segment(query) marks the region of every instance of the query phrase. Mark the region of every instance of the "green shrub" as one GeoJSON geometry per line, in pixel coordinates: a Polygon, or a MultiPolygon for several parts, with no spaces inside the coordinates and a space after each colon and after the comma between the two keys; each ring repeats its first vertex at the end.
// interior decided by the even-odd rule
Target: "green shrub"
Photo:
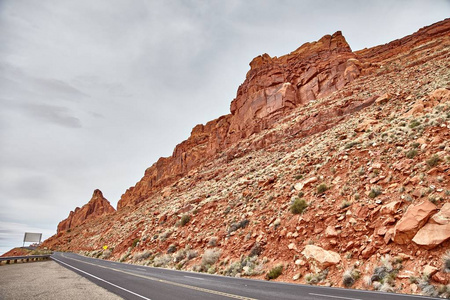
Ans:
{"type": "Polygon", "coordinates": [[[344,149],[349,149],[358,144],[360,143],[358,142],[354,141],[349,143],[344,146],[344,149]]]}
{"type": "Polygon", "coordinates": [[[304,211],[307,207],[308,206],[307,202],[303,199],[296,198],[292,204],[291,203],[290,211],[294,214],[300,214],[304,212],[304,211]]]}
{"type": "Polygon", "coordinates": [[[412,159],[418,154],[418,151],[416,149],[413,149],[409,150],[407,153],[406,151],[406,156],[407,158],[412,159]]]}
{"type": "Polygon", "coordinates": [[[140,240],[138,239],[140,238],[137,238],[133,240],[132,244],[132,248],[136,247],[140,240]]]}
{"type": "Polygon", "coordinates": [[[283,269],[283,265],[278,265],[271,269],[266,275],[266,279],[269,280],[278,278],[282,273],[283,269]]]}
{"type": "Polygon", "coordinates": [[[417,120],[412,120],[409,125],[410,128],[414,128],[420,125],[420,122],[417,120]]]}
{"type": "Polygon", "coordinates": [[[426,164],[430,167],[435,167],[441,160],[438,155],[434,154],[436,155],[431,156],[426,162],[426,164]]]}
{"type": "Polygon", "coordinates": [[[328,273],[328,269],[326,269],[318,273],[312,274],[314,273],[310,273],[305,276],[306,283],[311,284],[311,285],[314,284],[314,285],[322,281],[327,278],[328,273]]]}
{"type": "Polygon", "coordinates": [[[349,201],[344,200],[341,204],[341,209],[347,208],[347,207],[351,206],[352,203],[349,201]]]}
{"type": "Polygon", "coordinates": [[[377,187],[373,187],[375,188],[372,188],[368,196],[372,199],[377,197],[378,196],[382,193],[381,188],[377,187]]]}
{"type": "Polygon", "coordinates": [[[317,186],[317,194],[321,194],[325,192],[327,189],[328,191],[328,186],[324,183],[323,183],[317,186]]]}
{"type": "Polygon", "coordinates": [[[190,221],[191,217],[191,216],[186,214],[182,216],[180,222],[180,226],[182,227],[184,226],[190,221]]]}

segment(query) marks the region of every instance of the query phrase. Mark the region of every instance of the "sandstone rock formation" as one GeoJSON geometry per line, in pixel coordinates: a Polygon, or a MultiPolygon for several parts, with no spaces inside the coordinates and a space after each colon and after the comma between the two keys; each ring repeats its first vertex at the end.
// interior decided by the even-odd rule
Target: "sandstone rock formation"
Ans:
{"type": "Polygon", "coordinates": [[[438,209],[434,204],[428,201],[424,201],[417,205],[412,205],[408,208],[402,219],[395,225],[394,241],[399,244],[405,244],[411,241],[414,236],[419,230],[428,221],[429,217],[435,213],[438,209]]]}
{"type": "MultiPolygon", "coordinates": [[[[157,163],[147,169],[143,178],[133,187],[126,191],[120,200],[118,206],[119,210],[126,206],[135,205],[145,200],[153,190],[169,184],[187,173],[220,152],[241,140],[253,134],[268,128],[297,106],[302,106],[317,98],[326,96],[336,91],[359,76],[360,70],[360,64],[340,31],[332,35],[327,35],[318,41],[305,44],[290,54],[280,57],[271,57],[267,54],[256,57],[250,64],[250,69],[243,84],[238,89],[236,98],[230,104],[231,115],[225,115],[204,125],[198,125],[193,129],[189,138],[176,147],[171,157],[159,159],[157,163]]],[[[342,114],[342,112],[332,112],[317,118],[307,120],[306,125],[342,114]]],[[[254,145],[260,149],[264,144],[254,145]]]]}
{"type": "Polygon", "coordinates": [[[58,233],[78,226],[83,223],[87,220],[94,219],[100,216],[108,214],[115,212],[115,210],[110,204],[108,200],[104,198],[102,192],[96,188],[93,193],[91,200],[81,208],[77,207],[75,210],[70,212],[68,218],[60,222],[57,229],[58,233]]]}

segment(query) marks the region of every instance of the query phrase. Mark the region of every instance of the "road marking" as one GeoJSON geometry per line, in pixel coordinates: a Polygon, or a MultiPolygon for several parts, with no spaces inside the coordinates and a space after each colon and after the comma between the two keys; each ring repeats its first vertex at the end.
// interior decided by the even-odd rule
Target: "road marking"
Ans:
{"type": "Polygon", "coordinates": [[[185,278],[189,278],[199,280],[204,280],[206,279],[196,277],[188,276],[184,276],[185,278]]]}
{"type": "Polygon", "coordinates": [[[108,267],[95,264],[74,258],[65,256],[64,254],[61,254],[62,257],[73,260],[83,263],[110,270],[146,279],[154,281],[168,284],[185,288],[189,289],[203,292],[222,296],[235,299],[244,300],[256,300],[258,299],[241,296],[213,290],[193,286],[170,281],[157,278],[146,275],[141,275],[125,271],[118,269],[108,267]]]}
{"type": "Polygon", "coordinates": [[[146,269],[142,268],[137,268],[137,270],[146,271],[148,271],[146,269]]]}
{"type": "Polygon", "coordinates": [[[52,259],[73,269],[92,277],[96,279],[106,283],[110,285],[125,291],[129,293],[139,297],[143,299],[150,300],[152,300],[151,299],[136,293],[124,288],[112,283],[105,280],[89,273],[72,266],[57,259],[53,257],[52,258],[52,259]]]}
{"type": "Polygon", "coordinates": [[[309,293],[309,295],[318,296],[325,297],[334,298],[341,299],[356,300],[360,300],[362,299],[354,298],[344,297],[329,295],[321,294],[309,293]]]}

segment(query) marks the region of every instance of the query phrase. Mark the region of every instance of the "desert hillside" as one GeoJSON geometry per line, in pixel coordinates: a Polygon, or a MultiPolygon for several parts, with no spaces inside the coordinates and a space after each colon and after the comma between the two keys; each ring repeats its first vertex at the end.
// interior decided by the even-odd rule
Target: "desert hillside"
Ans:
{"type": "Polygon", "coordinates": [[[78,252],[85,255],[131,263],[233,276],[243,276],[293,282],[450,297],[450,18],[391,43],[353,52],[340,31],[304,45],[286,55],[277,58],[264,54],[253,59],[245,79],[231,103],[229,114],[193,128],[191,137],[177,145],[171,157],[161,158],[146,170],[142,179],[122,195],[116,211],[97,189],[88,204],[73,211],[58,227],[58,233],[44,242],[43,246],[53,250],[78,252]]]}

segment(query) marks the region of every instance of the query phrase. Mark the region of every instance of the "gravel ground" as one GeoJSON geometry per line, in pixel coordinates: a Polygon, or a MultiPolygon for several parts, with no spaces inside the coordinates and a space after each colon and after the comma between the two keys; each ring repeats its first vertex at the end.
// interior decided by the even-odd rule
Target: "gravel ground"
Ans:
{"type": "Polygon", "coordinates": [[[114,300],[122,298],[112,293],[69,270],[59,265],[53,261],[38,261],[40,262],[20,263],[0,266],[0,299],[4,300],[17,299],[41,299],[49,300],[72,299],[114,300]]]}

